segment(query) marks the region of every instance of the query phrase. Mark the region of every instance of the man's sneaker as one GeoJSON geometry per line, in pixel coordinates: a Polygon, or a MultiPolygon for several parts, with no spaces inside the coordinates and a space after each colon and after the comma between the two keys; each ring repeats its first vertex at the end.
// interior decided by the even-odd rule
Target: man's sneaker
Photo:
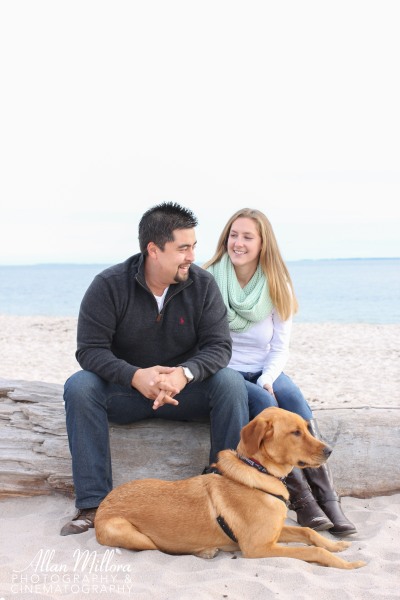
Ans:
{"type": "Polygon", "coordinates": [[[60,535],[63,536],[82,533],[88,531],[88,529],[94,527],[94,521],[97,509],[97,507],[93,508],[85,509],[79,509],[73,518],[63,526],[60,532],[60,535]]]}

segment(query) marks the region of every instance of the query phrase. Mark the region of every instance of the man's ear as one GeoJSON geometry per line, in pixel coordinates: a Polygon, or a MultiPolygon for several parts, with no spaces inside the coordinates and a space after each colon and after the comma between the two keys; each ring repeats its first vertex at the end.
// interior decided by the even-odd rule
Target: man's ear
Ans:
{"type": "Polygon", "coordinates": [[[154,242],[149,242],[147,246],[147,253],[151,258],[155,258],[157,253],[158,248],[154,242]]]}
{"type": "Polygon", "coordinates": [[[269,435],[268,434],[272,435],[273,429],[272,422],[263,418],[256,418],[247,425],[241,430],[241,445],[247,457],[251,457],[259,450],[262,440],[269,435]]]}

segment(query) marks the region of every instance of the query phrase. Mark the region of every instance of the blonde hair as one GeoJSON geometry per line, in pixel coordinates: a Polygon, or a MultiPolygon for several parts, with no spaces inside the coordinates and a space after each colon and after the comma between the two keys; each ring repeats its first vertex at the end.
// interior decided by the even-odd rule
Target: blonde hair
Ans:
{"type": "Polygon", "coordinates": [[[239,218],[250,218],[255,222],[262,241],[259,263],[268,281],[270,295],[274,305],[282,319],[285,320],[297,312],[298,308],[298,303],[296,298],[292,281],[288,270],[281,255],[274,232],[270,223],[266,216],[260,211],[256,209],[245,208],[239,210],[229,219],[222,232],[219,238],[216,251],[213,257],[202,266],[206,269],[211,265],[219,261],[227,251],[227,244],[232,224],[239,218]]]}

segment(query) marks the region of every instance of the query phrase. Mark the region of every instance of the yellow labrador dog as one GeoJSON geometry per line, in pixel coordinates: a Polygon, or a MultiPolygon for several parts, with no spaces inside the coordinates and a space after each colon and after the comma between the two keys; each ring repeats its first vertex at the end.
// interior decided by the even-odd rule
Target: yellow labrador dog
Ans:
{"type": "Polygon", "coordinates": [[[331,449],[309,433],[306,421],[294,413],[278,408],[267,408],[242,429],[240,442],[236,451],[226,449],[218,454],[217,472],[172,482],[155,479],[137,480],[118,486],[103,501],[98,508],[95,520],[96,537],[100,544],[136,550],[158,550],[172,554],[191,554],[210,559],[219,551],[241,551],[243,556],[249,558],[272,557],[290,557],[343,569],[354,569],[365,565],[363,561],[348,562],[331,553],[346,549],[350,544],[344,541],[331,541],[308,527],[286,526],[288,492],[282,480],[294,467],[318,467],[330,456],[331,449]],[[288,542],[301,542],[307,546],[284,546],[288,542]]]}

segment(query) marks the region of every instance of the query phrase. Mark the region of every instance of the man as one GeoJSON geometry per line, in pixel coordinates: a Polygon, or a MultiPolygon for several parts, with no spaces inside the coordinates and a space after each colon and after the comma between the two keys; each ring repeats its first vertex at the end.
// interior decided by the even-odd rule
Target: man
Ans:
{"type": "Polygon", "coordinates": [[[210,464],[215,461],[220,450],[238,446],[241,428],[248,422],[247,394],[243,378],[240,374],[226,367],[231,357],[231,341],[226,315],[226,309],[216,282],[208,272],[193,264],[196,242],[195,229],[198,221],[191,211],[173,203],[164,203],[147,210],[139,223],[139,240],[141,252],[97,275],[84,296],[79,313],[76,357],[82,369],[67,380],[64,393],[67,426],[78,514],[61,529],[61,535],[80,533],[93,526],[96,508],[112,488],[112,480],[108,422],[126,424],[153,417],[188,421],[209,416],[211,440],[210,464]]]}

